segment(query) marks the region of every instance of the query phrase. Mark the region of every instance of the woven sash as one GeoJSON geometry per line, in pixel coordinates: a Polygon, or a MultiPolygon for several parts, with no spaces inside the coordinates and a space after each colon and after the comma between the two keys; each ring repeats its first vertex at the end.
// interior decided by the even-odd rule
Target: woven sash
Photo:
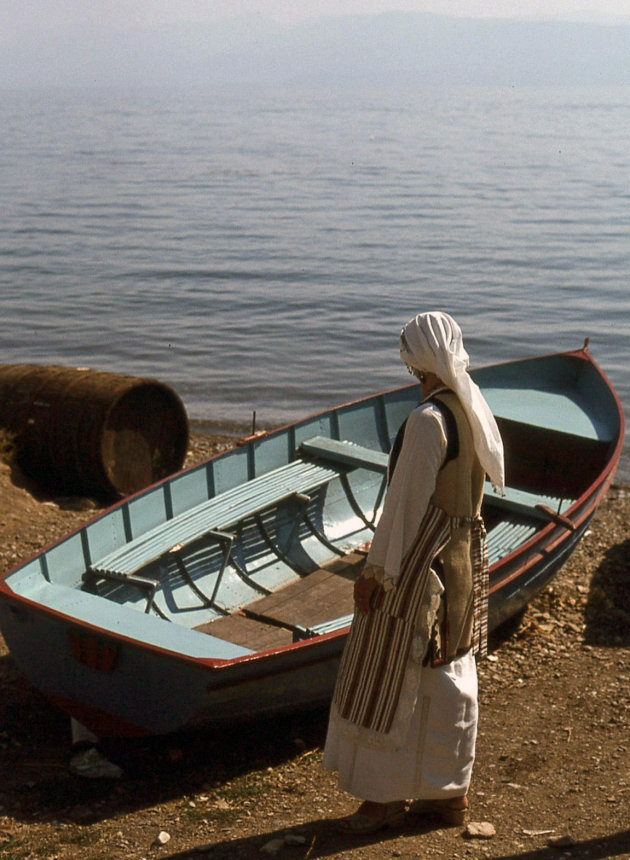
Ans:
{"type": "Polygon", "coordinates": [[[477,516],[472,519],[473,590],[473,622],[472,645],[473,654],[483,657],[487,656],[488,612],[489,588],[489,567],[487,545],[487,534],[482,516],[477,516]]]}
{"type": "Polygon", "coordinates": [[[390,731],[398,703],[408,657],[414,633],[417,614],[427,581],[431,563],[449,540],[451,525],[451,519],[445,511],[430,505],[413,542],[403,561],[401,573],[395,589],[387,592],[381,589],[376,592],[371,610],[367,615],[355,614],[341,662],[333,700],[341,717],[357,725],[383,733],[390,731]]]}

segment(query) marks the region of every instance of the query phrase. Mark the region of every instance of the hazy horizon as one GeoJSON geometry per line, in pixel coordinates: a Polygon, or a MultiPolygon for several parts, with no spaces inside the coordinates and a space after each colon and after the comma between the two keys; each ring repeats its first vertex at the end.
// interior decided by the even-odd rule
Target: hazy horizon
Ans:
{"type": "MultiPolygon", "coordinates": [[[[604,23],[603,18],[623,8],[622,4],[602,4],[602,22],[550,19],[537,15],[507,17],[453,14],[457,8],[473,8],[473,1],[449,4],[451,15],[425,11],[436,3],[406,3],[417,8],[280,21],[263,12],[282,3],[250,3],[248,8],[264,10],[244,16],[219,19],[216,11],[197,21],[168,20],[161,0],[146,0],[135,8],[155,11],[155,16],[123,18],[120,3],[112,2],[104,19],[98,22],[74,0],[64,0],[57,8],[60,17],[50,24],[45,17],[36,30],[27,26],[29,18],[15,3],[14,30],[4,28],[0,40],[0,88],[46,87],[281,86],[394,86],[431,84],[516,85],[624,85],[630,83],[630,14],[619,23],[604,23]]],[[[386,0],[358,0],[343,7],[375,7],[388,5],[386,0]]],[[[195,4],[188,2],[179,7],[179,14],[192,14],[195,4]]],[[[326,0],[305,8],[327,8],[326,0]]],[[[495,11],[509,4],[484,4],[495,11]]],[[[245,0],[233,5],[234,9],[246,9],[245,0]]]]}

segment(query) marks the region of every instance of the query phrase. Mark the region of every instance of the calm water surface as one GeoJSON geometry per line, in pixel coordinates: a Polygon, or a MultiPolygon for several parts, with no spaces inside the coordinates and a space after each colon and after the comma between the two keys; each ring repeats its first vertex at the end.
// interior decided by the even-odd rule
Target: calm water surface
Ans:
{"type": "MultiPolygon", "coordinates": [[[[406,92],[107,93],[91,92],[0,92],[0,182],[3,204],[0,220],[0,328],[5,362],[59,363],[161,378],[179,390],[192,419],[238,431],[250,425],[255,410],[259,427],[284,422],[408,380],[397,358],[397,334],[402,323],[421,309],[447,309],[462,323],[473,365],[582,346],[585,336],[626,406],[630,404],[627,364],[630,329],[630,89],[465,89],[406,92]]],[[[628,456],[621,475],[630,480],[628,456]]]]}

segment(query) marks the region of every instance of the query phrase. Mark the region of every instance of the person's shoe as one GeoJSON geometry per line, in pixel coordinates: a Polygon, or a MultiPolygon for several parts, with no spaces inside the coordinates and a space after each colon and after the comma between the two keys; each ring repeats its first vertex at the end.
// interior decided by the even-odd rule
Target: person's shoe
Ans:
{"type": "Polygon", "coordinates": [[[342,833],[354,835],[367,835],[378,831],[382,829],[399,827],[404,823],[406,812],[406,806],[404,801],[397,801],[389,803],[377,803],[366,800],[356,812],[338,821],[337,826],[342,833]]]}
{"type": "Polygon", "coordinates": [[[438,817],[446,824],[450,826],[459,826],[463,824],[467,813],[468,805],[466,795],[462,798],[451,798],[436,800],[417,800],[410,803],[409,810],[410,814],[421,815],[428,815],[438,817]]]}
{"type": "Polygon", "coordinates": [[[122,769],[104,757],[96,747],[89,747],[76,753],[71,759],[69,766],[70,772],[77,776],[95,779],[119,779],[122,775],[122,769]]]}

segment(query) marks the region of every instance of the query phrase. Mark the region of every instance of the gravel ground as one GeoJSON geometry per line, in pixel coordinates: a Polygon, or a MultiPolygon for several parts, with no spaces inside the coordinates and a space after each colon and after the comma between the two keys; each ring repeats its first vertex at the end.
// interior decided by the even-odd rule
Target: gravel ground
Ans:
{"type": "MultiPolygon", "coordinates": [[[[74,858],[92,860],[119,858],[262,858],[273,852],[283,860],[314,860],[318,858],[502,858],[506,860],[544,860],[554,858],[630,858],[630,536],[630,488],[614,486],[609,493],[581,544],[552,584],[530,605],[520,624],[493,636],[490,658],[479,665],[481,718],[476,766],[471,791],[471,822],[489,823],[491,838],[472,837],[461,827],[445,829],[436,821],[409,817],[403,828],[359,839],[338,835],[331,821],[353,810],[357,801],[337,789],[334,776],[321,768],[321,750],[327,715],[320,711],[214,732],[204,732],[132,742],[108,741],[105,752],[125,769],[123,779],[113,782],[80,779],[67,772],[70,744],[67,718],[32,689],[20,674],[0,637],[0,858],[74,858]]],[[[13,466],[0,463],[0,570],[5,570],[93,515],[98,506],[86,500],[41,498],[13,466]]],[[[195,434],[188,462],[199,461],[230,441],[195,434]]]]}

